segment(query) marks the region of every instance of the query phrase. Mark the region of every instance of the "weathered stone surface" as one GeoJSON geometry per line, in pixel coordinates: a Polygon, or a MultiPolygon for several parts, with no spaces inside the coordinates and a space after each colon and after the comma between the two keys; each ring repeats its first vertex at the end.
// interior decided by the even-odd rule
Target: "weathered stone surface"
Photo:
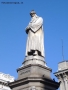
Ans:
{"type": "Polygon", "coordinates": [[[27,56],[29,57],[25,57],[25,59],[23,63],[23,67],[24,66],[31,64],[39,64],[45,66],[46,64],[44,60],[44,57],[38,56],[27,56]]]}
{"type": "Polygon", "coordinates": [[[39,77],[37,76],[41,77],[44,76],[48,78],[52,78],[50,76],[52,70],[50,68],[43,66],[39,64],[29,64],[29,65],[21,67],[22,68],[17,69],[18,73],[18,79],[21,79],[29,76],[30,77],[34,76],[32,77],[39,77]]]}
{"type": "Polygon", "coordinates": [[[12,88],[12,90],[54,90],[58,89],[59,85],[59,83],[52,80],[50,76],[52,70],[49,68],[45,66],[38,64],[28,64],[30,65],[22,66],[22,67],[17,69],[18,75],[18,79],[13,82],[14,83],[9,83],[10,88],[12,88]],[[34,87],[36,88],[33,88],[34,87]]]}
{"type": "Polygon", "coordinates": [[[22,79],[21,79],[14,82],[8,85],[13,89],[11,90],[33,90],[31,89],[34,85],[36,89],[37,90],[54,90],[58,89],[59,83],[56,82],[50,79],[48,79],[44,77],[30,77],[22,79]]]}

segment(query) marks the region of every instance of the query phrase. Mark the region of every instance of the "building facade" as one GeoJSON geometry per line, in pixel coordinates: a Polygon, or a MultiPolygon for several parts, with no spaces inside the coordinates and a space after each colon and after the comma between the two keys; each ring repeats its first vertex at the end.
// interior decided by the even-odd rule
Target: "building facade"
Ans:
{"type": "Polygon", "coordinates": [[[9,82],[13,82],[14,81],[14,77],[9,75],[10,74],[5,74],[1,72],[0,73],[0,90],[11,90],[9,86],[8,85],[9,82]]]}
{"type": "Polygon", "coordinates": [[[58,66],[58,71],[54,73],[55,75],[58,79],[60,83],[60,90],[68,90],[68,61],[63,61],[59,63],[58,66]]]}

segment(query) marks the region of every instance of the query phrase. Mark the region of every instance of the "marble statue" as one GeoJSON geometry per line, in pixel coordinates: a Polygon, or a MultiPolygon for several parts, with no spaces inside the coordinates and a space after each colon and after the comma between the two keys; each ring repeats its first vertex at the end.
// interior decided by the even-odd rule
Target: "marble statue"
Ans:
{"type": "Polygon", "coordinates": [[[26,32],[28,35],[26,49],[26,56],[34,55],[32,56],[37,55],[44,57],[44,39],[43,26],[43,21],[42,17],[37,16],[35,11],[33,10],[30,12],[31,20],[26,28],[26,32]]]}

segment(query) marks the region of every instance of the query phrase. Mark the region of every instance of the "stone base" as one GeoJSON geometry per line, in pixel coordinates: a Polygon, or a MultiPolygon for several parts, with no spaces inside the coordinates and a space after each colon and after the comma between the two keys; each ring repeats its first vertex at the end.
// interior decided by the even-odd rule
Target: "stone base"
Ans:
{"type": "Polygon", "coordinates": [[[18,79],[11,83],[9,83],[9,87],[13,90],[54,90],[58,89],[59,85],[60,84],[56,82],[51,79],[50,75],[52,70],[46,66],[45,61],[44,63],[44,58],[42,57],[37,57],[33,56],[35,57],[31,56],[33,57],[26,57],[24,62],[23,63],[22,67],[21,67],[17,69],[18,75],[18,79]]]}
{"type": "Polygon", "coordinates": [[[24,66],[22,67],[17,69],[18,75],[18,79],[22,79],[28,77],[28,76],[31,77],[42,77],[43,76],[51,79],[50,75],[52,70],[50,68],[43,66],[39,64],[30,64],[26,66],[24,66]]]}
{"type": "Polygon", "coordinates": [[[59,83],[56,82],[50,79],[48,79],[44,77],[28,77],[23,79],[17,80],[13,81],[15,82],[9,83],[9,87],[13,90],[57,90],[59,86],[59,83]]]}
{"type": "Polygon", "coordinates": [[[24,66],[31,64],[39,64],[45,66],[46,64],[44,60],[44,57],[38,56],[27,56],[29,57],[25,57],[25,59],[23,63],[24,66]]]}

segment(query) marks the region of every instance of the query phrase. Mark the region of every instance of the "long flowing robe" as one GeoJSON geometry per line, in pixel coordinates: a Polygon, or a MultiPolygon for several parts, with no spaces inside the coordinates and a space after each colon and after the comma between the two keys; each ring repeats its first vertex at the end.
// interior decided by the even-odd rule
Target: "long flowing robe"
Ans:
{"type": "Polygon", "coordinates": [[[36,15],[34,15],[36,16],[32,18],[28,26],[26,26],[30,28],[30,29],[28,33],[27,43],[26,48],[26,56],[28,56],[28,52],[30,52],[32,50],[39,50],[40,51],[42,56],[44,57],[44,39],[43,26],[43,21],[42,17],[40,17],[36,15]]]}

